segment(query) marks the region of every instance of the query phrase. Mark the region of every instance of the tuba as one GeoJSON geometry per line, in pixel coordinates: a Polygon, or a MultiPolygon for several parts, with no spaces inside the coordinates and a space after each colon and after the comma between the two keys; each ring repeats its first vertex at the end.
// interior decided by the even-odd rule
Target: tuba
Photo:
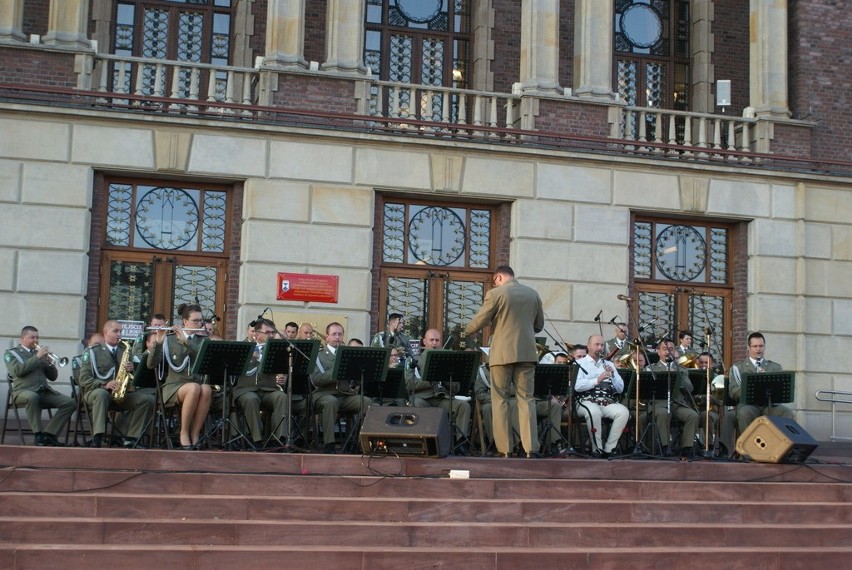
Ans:
{"type": "Polygon", "coordinates": [[[126,395],[129,385],[133,378],[133,374],[126,369],[126,364],[129,362],[131,354],[131,346],[129,342],[125,341],[120,342],[125,347],[121,360],[118,365],[116,372],[115,380],[118,385],[112,394],[112,401],[118,404],[122,403],[126,395]]]}

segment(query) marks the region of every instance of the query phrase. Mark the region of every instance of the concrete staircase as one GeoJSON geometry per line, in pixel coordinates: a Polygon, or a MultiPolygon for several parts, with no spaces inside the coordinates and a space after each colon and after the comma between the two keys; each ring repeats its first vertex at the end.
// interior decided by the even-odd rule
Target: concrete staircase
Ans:
{"type": "Polygon", "coordinates": [[[223,452],[196,452],[1,446],[0,455],[0,568],[335,568],[339,569],[426,568],[662,568],[809,568],[831,564],[845,568],[852,559],[852,483],[852,474],[839,457],[798,466],[696,461],[556,459],[398,458],[223,452]],[[469,471],[469,479],[449,479],[449,470],[469,471]]]}

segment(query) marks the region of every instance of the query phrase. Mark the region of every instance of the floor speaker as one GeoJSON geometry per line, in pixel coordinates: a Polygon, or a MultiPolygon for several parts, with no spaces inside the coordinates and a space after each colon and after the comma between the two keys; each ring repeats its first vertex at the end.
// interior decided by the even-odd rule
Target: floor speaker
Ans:
{"type": "Polygon", "coordinates": [[[450,444],[448,414],[441,408],[429,408],[382,406],[371,406],[367,412],[360,433],[361,451],[367,455],[382,455],[386,454],[431,457],[443,457],[448,455],[450,444]]]}
{"type": "Polygon", "coordinates": [[[736,452],[744,458],[767,463],[802,463],[817,447],[817,443],[798,423],[791,419],[777,416],[761,416],[751,423],[737,440],[736,445],[736,452]]]}

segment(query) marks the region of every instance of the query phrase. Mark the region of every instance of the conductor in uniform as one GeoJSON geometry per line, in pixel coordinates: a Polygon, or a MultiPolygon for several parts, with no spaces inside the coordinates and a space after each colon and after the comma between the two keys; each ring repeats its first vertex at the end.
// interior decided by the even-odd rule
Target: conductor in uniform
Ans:
{"type": "Polygon", "coordinates": [[[472,334],[491,324],[493,329],[489,359],[491,378],[493,429],[495,445],[500,456],[507,457],[510,451],[510,386],[514,383],[517,400],[521,441],[527,457],[535,457],[539,446],[537,430],[535,400],[533,393],[535,364],[537,360],[535,334],[544,329],[544,317],[541,299],[535,290],[518,282],[511,266],[498,266],[493,275],[494,287],[486,293],[483,304],[478,313],[465,328],[466,334],[472,334]]]}

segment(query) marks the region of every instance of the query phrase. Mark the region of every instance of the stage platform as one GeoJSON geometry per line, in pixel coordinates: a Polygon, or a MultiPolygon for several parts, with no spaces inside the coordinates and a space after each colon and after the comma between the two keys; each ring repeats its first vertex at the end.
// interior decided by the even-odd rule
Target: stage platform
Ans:
{"type": "Polygon", "coordinates": [[[0,568],[275,568],[506,568],[808,568],[831,563],[844,568],[852,558],[852,444],[822,444],[804,464],[770,464],[704,460],[548,458],[544,459],[457,457],[435,458],[207,451],[177,451],[0,446],[0,568]]]}

